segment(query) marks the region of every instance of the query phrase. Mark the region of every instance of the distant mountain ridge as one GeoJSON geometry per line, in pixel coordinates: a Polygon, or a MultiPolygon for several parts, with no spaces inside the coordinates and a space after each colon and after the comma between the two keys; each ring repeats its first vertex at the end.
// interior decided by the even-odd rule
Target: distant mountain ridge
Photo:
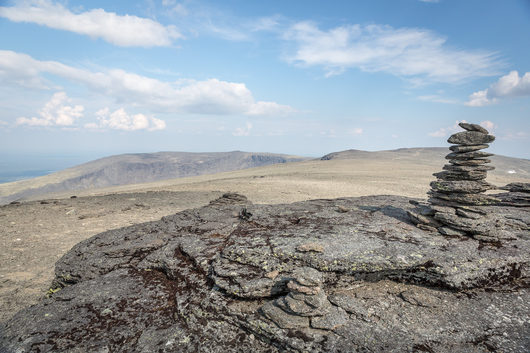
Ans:
{"type": "Polygon", "coordinates": [[[429,158],[434,156],[443,157],[450,152],[447,148],[437,147],[426,147],[424,148],[401,148],[393,150],[374,151],[374,152],[352,149],[337,152],[333,152],[321,157],[321,160],[364,158],[384,157],[390,158],[394,157],[405,158],[408,156],[428,156],[429,158]]]}
{"type": "MultiPolygon", "coordinates": [[[[242,152],[241,151],[206,153],[166,152],[116,155],[100,159],[44,176],[15,182],[0,184],[0,204],[58,193],[66,193],[132,184],[140,184],[185,177],[236,171],[243,169],[302,161],[308,161],[301,164],[292,165],[301,175],[319,174],[321,178],[333,177],[327,171],[328,166],[342,164],[344,168],[357,168],[362,165],[365,174],[378,173],[388,168],[388,180],[393,178],[393,168],[401,165],[411,170],[431,169],[438,172],[446,162],[445,157],[450,151],[446,148],[426,148],[403,148],[392,150],[371,152],[359,150],[349,150],[330,153],[318,159],[279,154],[242,152]]],[[[500,177],[510,175],[525,179],[530,179],[530,160],[496,155],[491,157],[495,170],[488,172],[488,175],[500,177]]],[[[257,173],[261,175],[266,172],[261,169],[257,173]]]]}
{"type": "MultiPolygon", "coordinates": [[[[353,159],[364,160],[368,159],[382,161],[396,161],[413,162],[419,165],[440,165],[440,169],[447,161],[444,157],[450,152],[449,149],[441,147],[424,147],[422,148],[401,148],[393,150],[376,151],[372,152],[353,149],[330,153],[320,158],[322,161],[335,160],[349,160],[353,159]]],[[[515,174],[520,177],[525,178],[530,178],[530,160],[499,155],[495,155],[488,157],[492,161],[491,165],[496,169],[487,173],[490,175],[515,174]]]]}
{"type": "Polygon", "coordinates": [[[234,151],[230,152],[195,153],[187,152],[168,152],[125,154],[107,157],[92,161],[48,175],[31,179],[8,183],[0,184],[0,204],[8,203],[12,201],[42,194],[66,191],[71,191],[112,186],[150,182],[168,179],[203,175],[263,166],[274,164],[302,161],[310,158],[280,154],[234,151]]]}

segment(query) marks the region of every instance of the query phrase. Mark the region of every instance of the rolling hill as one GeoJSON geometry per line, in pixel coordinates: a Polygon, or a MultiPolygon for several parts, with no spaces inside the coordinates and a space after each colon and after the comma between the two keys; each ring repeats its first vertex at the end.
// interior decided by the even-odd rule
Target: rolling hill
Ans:
{"type": "Polygon", "coordinates": [[[233,151],[233,152],[199,153],[177,152],[165,152],[117,155],[96,160],[41,177],[9,183],[0,184],[0,204],[8,203],[12,201],[45,194],[61,192],[94,189],[114,186],[152,182],[169,179],[203,175],[263,166],[280,163],[285,163],[306,160],[307,158],[280,154],[233,151]]]}

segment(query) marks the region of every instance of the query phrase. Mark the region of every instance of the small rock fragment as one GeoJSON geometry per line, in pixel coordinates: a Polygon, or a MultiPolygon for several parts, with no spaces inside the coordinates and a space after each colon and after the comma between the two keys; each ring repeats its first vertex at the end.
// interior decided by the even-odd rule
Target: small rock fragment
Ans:
{"type": "Polygon", "coordinates": [[[265,274],[265,278],[266,277],[270,279],[274,279],[279,275],[279,271],[278,270],[274,270],[274,271],[269,272],[265,274]]]}
{"type": "Polygon", "coordinates": [[[337,211],[341,213],[345,213],[350,211],[350,209],[346,207],[339,205],[337,207],[337,211]]]}
{"type": "Polygon", "coordinates": [[[320,253],[324,251],[324,249],[322,245],[317,243],[312,242],[308,243],[302,244],[297,247],[297,250],[301,252],[311,252],[311,251],[320,253]]]}

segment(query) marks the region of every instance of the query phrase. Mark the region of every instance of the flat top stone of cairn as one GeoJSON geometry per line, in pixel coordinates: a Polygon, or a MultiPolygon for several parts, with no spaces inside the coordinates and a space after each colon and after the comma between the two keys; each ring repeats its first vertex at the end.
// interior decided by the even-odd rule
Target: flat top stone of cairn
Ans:
{"type": "Polygon", "coordinates": [[[460,125],[459,126],[468,131],[475,131],[487,134],[489,133],[488,130],[477,124],[474,124],[462,122],[458,124],[460,125]]]}
{"type": "Polygon", "coordinates": [[[495,140],[495,137],[489,134],[488,130],[477,124],[474,124],[462,122],[458,125],[467,131],[458,132],[450,136],[447,142],[461,146],[452,146],[451,150],[458,153],[463,152],[469,152],[489,147],[486,144],[495,140]]]}

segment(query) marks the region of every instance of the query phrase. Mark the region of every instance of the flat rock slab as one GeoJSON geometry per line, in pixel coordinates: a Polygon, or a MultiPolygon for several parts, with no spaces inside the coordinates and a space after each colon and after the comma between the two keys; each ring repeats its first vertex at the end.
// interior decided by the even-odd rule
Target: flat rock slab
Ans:
{"type": "Polygon", "coordinates": [[[499,188],[505,190],[512,192],[517,192],[530,193],[530,183],[527,183],[518,182],[514,183],[511,183],[506,185],[502,187],[499,188]]]}
{"type": "Polygon", "coordinates": [[[484,158],[489,157],[494,155],[495,154],[478,151],[473,151],[469,152],[465,152],[453,153],[448,154],[445,158],[447,159],[451,159],[464,160],[476,158],[484,158]]]}
{"type": "Polygon", "coordinates": [[[487,148],[490,146],[487,144],[482,144],[480,145],[467,145],[469,146],[463,145],[457,145],[451,146],[448,148],[452,151],[462,153],[476,151],[487,148]]]}
{"type": "Polygon", "coordinates": [[[231,195],[198,209],[187,210],[160,220],[102,233],[78,244],[56,263],[55,293],[33,306],[19,312],[0,329],[0,352],[239,352],[243,351],[264,352],[331,352],[378,351],[487,352],[491,351],[526,352],[530,344],[530,231],[524,226],[530,224],[529,208],[490,206],[480,209],[506,219],[503,230],[511,235],[505,243],[492,245],[470,238],[455,238],[419,229],[411,223],[406,213],[414,208],[406,197],[380,196],[307,201],[285,205],[252,205],[243,198],[231,195]],[[330,303],[321,314],[311,318],[288,314],[275,304],[289,294],[288,284],[301,277],[320,286],[330,303]],[[310,243],[320,244],[319,251],[301,251],[301,245],[310,243]],[[339,207],[348,208],[350,212],[336,212],[339,207]],[[249,217],[240,217],[243,208],[249,217]]]}
{"type": "Polygon", "coordinates": [[[476,166],[486,164],[491,162],[491,160],[487,159],[469,159],[465,160],[455,159],[451,159],[449,162],[454,165],[469,166],[476,166]]]}
{"type": "Polygon", "coordinates": [[[489,135],[482,132],[474,131],[465,131],[452,134],[447,141],[449,143],[459,145],[476,145],[487,144],[494,141],[495,139],[494,135],[489,135]]]}
{"type": "Polygon", "coordinates": [[[490,133],[488,131],[488,130],[477,124],[475,124],[462,122],[458,124],[460,125],[459,126],[468,131],[476,131],[486,134],[490,133]]]}
{"type": "Polygon", "coordinates": [[[489,190],[495,189],[495,186],[484,181],[459,180],[451,181],[444,181],[438,180],[430,183],[431,188],[437,192],[446,193],[480,193],[489,190]]]}
{"type": "Polygon", "coordinates": [[[484,180],[487,176],[487,171],[441,171],[443,172],[433,173],[433,176],[437,177],[438,179],[451,181],[472,180],[484,180]]]}
{"type": "Polygon", "coordinates": [[[443,166],[443,169],[448,171],[455,172],[469,173],[474,172],[485,172],[496,169],[492,166],[483,165],[473,166],[455,165],[451,164],[447,164],[443,166]]]}
{"type": "MultiPolygon", "coordinates": [[[[490,205],[492,206],[498,204],[501,200],[493,196],[484,194],[466,193],[444,193],[431,190],[427,193],[435,198],[447,201],[456,203],[457,206],[460,205],[489,206],[490,205]]],[[[453,206],[452,204],[447,206],[453,206]]]]}

